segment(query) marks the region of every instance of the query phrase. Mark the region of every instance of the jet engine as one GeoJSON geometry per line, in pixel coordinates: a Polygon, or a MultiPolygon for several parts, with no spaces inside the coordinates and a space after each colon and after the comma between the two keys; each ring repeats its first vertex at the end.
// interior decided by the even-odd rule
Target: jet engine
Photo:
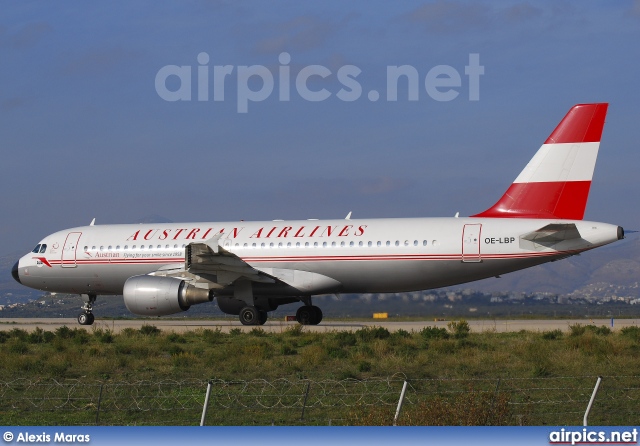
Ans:
{"type": "Polygon", "coordinates": [[[125,304],[129,311],[137,315],[154,316],[162,316],[187,311],[193,305],[213,301],[213,294],[209,290],[193,287],[182,280],[175,278],[144,275],[129,278],[124,285],[123,295],[125,304]]]}

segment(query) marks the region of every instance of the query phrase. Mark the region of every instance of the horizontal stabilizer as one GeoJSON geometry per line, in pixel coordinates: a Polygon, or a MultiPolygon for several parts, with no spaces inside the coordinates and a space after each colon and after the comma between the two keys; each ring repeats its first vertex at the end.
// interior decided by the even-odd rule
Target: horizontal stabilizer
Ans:
{"type": "Polygon", "coordinates": [[[540,244],[554,244],[563,241],[574,239],[580,239],[581,236],[575,224],[571,223],[572,224],[550,224],[528,234],[521,236],[521,239],[540,244]]]}

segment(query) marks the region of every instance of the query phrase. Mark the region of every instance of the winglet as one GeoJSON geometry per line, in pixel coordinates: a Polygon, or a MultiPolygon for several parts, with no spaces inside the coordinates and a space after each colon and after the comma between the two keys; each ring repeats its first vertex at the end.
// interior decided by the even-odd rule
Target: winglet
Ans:
{"type": "Polygon", "coordinates": [[[473,217],[509,218],[533,218],[581,220],[584,216],[608,106],[607,102],[606,103],[579,104],[572,107],[524,169],[496,204],[473,217]]]}

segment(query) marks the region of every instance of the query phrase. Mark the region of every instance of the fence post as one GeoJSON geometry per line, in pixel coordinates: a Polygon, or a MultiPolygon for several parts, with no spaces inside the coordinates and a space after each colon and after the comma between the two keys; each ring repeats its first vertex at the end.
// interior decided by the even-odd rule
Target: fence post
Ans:
{"type": "Polygon", "coordinates": [[[500,378],[498,378],[494,392],[491,402],[491,405],[488,412],[487,411],[487,416],[485,420],[485,425],[488,425],[490,416],[493,414],[495,405],[495,401],[497,396],[500,384],[500,378]]]}
{"type": "Polygon", "coordinates": [[[207,387],[207,388],[204,405],[203,406],[203,410],[200,423],[200,426],[204,426],[205,421],[207,413],[209,402],[212,385],[212,381],[209,381],[207,387]]]}
{"type": "Polygon", "coordinates": [[[105,384],[101,384],[100,387],[99,398],[97,406],[96,420],[95,424],[97,425],[95,426],[99,425],[99,418],[100,412],[101,402],[103,391],[103,385],[105,384]]]}
{"type": "Polygon", "coordinates": [[[399,400],[393,423],[393,427],[397,425],[397,420],[400,414],[400,413],[403,403],[406,391],[407,385],[408,384],[406,380],[405,379],[403,386],[399,400]]]}
{"type": "Polygon", "coordinates": [[[599,386],[603,377],[599,376],[598,377],[596,384],[589,402],[583,419],[583,426],[587,426],[587,419],[596,396],[599,386]]]}
{"type": "Polygon", "coordinates": [[[304,418],[305,410],[308,397],[310,388],[310,381],[307,382],[307,383],[304,400],[303,399],[303,404],[301,416],[301,420],[305,419],[304,418]]]}

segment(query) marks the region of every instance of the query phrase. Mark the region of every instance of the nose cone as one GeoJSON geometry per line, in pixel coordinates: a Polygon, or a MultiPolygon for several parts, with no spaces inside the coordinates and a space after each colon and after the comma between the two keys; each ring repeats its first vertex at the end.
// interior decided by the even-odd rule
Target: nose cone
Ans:
{"type": "Polygon", "coordinates": [[[17,262],[13,265],[12,270],[12,275],[15,280],[19,283],[21,283],[18,270],[18,262],[17,262]]]}

